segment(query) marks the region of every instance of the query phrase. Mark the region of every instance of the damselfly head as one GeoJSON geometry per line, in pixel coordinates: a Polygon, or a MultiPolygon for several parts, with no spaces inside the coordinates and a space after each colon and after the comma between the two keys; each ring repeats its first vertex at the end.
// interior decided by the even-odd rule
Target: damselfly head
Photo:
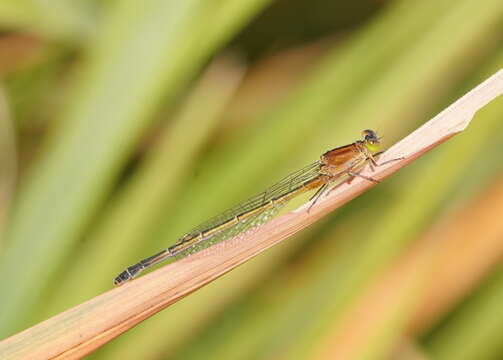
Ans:
{"type": "Polygon", "coordinates": [[[379,150],[380,146],[380,139],[377,135],[375,131],[368,129],[362,131],[363,141],[366,147],[372,152],[376,152],[379,150]]]}

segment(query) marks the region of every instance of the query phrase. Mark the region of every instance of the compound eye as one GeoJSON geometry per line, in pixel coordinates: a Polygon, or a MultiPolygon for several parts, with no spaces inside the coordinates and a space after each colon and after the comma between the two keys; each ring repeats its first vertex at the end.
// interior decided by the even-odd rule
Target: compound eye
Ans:
{"type": "Polygon", "coordinates": [[[374,132],[371,130],[367,129],[362,131],[362,135],[365,140],[367,140],[373,137],[374,132]]]}
{"type": "Polygon", "coordinates": [[[371,142],[374,143],[378,142],[377,134],[372,130],[368,129],[362,131],[362,135],[365,141],[371,142]]]}

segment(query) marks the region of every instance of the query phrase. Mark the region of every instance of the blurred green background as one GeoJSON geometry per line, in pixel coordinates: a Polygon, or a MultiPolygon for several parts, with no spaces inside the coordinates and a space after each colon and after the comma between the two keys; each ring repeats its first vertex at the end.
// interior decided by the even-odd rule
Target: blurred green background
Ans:
{"type": "MultiPolygon", "coordinates": [[[[114,278],[123,268],[170,245],[192,226],[257,192],[331,148],[356,140],[364,128],[378,129],[388,147],[503,66],[503,2],[499,0],[348,1],[186,0],[101,1],[83,0],[1,0],[0,5],[0,287],[0,338],[6,337],[110,289],[114,278]]],[[[503,359],[503,221],[503,101],[501,97],[479,112],[467,130],[323,220],[165,310],[90,355],[93,359],[503,359]]]]}

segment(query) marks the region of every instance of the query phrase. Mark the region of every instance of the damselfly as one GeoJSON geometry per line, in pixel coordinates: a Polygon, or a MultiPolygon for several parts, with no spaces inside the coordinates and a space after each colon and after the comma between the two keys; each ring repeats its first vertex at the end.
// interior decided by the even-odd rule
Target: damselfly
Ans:
{"type": "Polygon", "coordinates": [[[127,268],[115,278],[114,284],[119,285],[135,277],[143,270],[168,258],[180,258],[199,251],[219,242],[264,223],[273,217],[286,202],[300,194],[316,189],[318,189],[311,199],[311,208],[329,186],[346,175],[349,181],[355,177],[361,177],[368,181],[377,183],[378,181],[370,177],[362,175],[358,172],[368,162],[373,170],[378,165],[375,159],[380,147],[380,139],[374,131],[365,129],[362,133],[362,139],[350,144],[339,147],[324,153],[319,160],[289,175],[263,192],[199,225],[183,236],[172,246],[127,268]]]}

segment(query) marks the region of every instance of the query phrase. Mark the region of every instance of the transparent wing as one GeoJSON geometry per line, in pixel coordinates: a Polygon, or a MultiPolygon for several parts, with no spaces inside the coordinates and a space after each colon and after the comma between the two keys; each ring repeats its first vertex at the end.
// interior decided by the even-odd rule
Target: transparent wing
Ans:
{"type": "Polygon", "coordinates": [[[236,236],[242,233],[244,233],[268,221],[278,213],[284,203],[282,203],[267,209],[262,212],[247,218],[217,233],[208,236],[178,252],[172,257],[175,259],[180,259],[189,255],[196,253],[213,245],[236,236]]]}
{"type": "MultiPolygon", "coordinates": [[[[236,216],[257,208],[261,205],[299,186],[306,181],[319,175],[321,165],[320,161],[316,161],[287,176],[261,193],[253,197],[242,203],[231,208],[195,227],[186,235],[196,236],[203,231],[223,223],[236,216]]],[[[239,223],[234,225],[239,226],[239,223]]]]}
{"type": "Polygon", "coordinates": [[[193,229],[172,246],[128,268],[116,277],[114,282],[117,286],[133,278],[145,269],[168,258],[181,258],[200,251],[222,241],[238,235],[256,227],[270,220],[291,197],[285,195],[293,195],[292,190],[297,189],[302,189],[305,182],[320,176],[321,162],[316,161],[284,178],[263,192],[238,205],[231,208],[203,223],[193,229]]]}

